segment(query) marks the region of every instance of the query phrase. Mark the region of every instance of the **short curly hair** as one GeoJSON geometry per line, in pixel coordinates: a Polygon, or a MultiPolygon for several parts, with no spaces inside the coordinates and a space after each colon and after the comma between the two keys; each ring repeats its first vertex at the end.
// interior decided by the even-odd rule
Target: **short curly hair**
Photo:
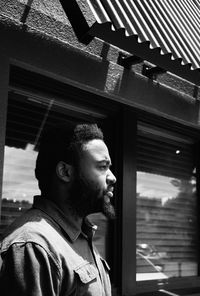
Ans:
{"type": "Polygon", "coordinates": [[[92,140],[97,139],[104,140],[103,134],[100,128],[95,124],[77,124],[69,123],[67,124],[57,125],[47,129],[43,133],[39,147],[39,152],[37,157],[35,171],[35,175],[38,181],[39,188],[43,195],[48,194],[49,186],[51,183],[51,178],[55,172],[57,163],[60,161],[64,161],[77,167],[82,150],[83,145],[92,140]]]}

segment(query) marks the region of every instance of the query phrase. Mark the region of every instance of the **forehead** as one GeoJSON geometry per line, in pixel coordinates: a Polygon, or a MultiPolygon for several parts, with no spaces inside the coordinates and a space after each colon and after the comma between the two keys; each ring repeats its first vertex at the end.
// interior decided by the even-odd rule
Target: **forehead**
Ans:
{"type": "Polygon", "coordinates": [[[83,145],[83,155],[84,157],[93,159],[97,161],[106,160],[110,161],[110,157],[108,149],[104,141],[98,139],[94,139],[83,145]]]}

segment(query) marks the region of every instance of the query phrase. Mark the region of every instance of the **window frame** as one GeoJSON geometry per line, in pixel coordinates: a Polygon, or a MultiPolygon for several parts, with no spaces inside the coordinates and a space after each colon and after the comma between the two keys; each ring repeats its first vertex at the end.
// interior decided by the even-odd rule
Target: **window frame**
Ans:
{"type": "MultiPolygon", "coordinates": [[[[157,126],[164,127],[167,129],[175,130],[183,135],[187,134],[196,140],[197,155],[200,147],[200,138],[198,129],[191,127],[185,126],[181,123],[176,123],[161,117],[145,112],[138,111],[125,106],[120,105],[120,115],[118,112],[119,108],[116,102],[112,104],[108,103],[108,107],[104,101],[103,104],[108,111],[108,117],[116,121],[115,133],[114,137],[117,148],[113,145],[112,149],[116,148],[115,157],[113,160],[117,173],[118,182],[115,195],[119,197],[116,203],[119,215],[114,228],[115,233],[114,244],[118,244],[114,251],[113,274],[114,283],[117,287],[122,295],[147,295],[153,292],[158,291],[157,281],[136,283],[136,279],[132,279],[131,275],[136,273],[136,199],[131,198],[131,195],[136,194],[136,174],[137,166],[136,153],[137,123],[142,120],[157,126]],[[133,226],[135,230],[134,237],[132,232],[133,226]],[[114,104],[114,111],[111,110],[114,104]]],[[[6,123],[6,117],[9,83],[9,60],[1,57],[1,69],[0,73],[1,83],[0,92],[1,98],[0,103],[0,107],[3,112],[0,118],[0,123],[3,128],[0,134],[0,194],[2,189],[2,185],[4,150],[6,123]]],[[[160,288],[181,293],[183,289],[192,292],[200,291],[200,257],[198,262],[199,272],[199,277],[192,277],[176,278],[171,280],[160,288]]],[[[197,196],[200,197],[200,157],[198,154],[197,163],[197,196]]],[[[198,224],[200,229],[200,218],[198,215],[198,224]]],[[[198,204],[198,212],[200,212],[200,201],[198,204]]],[[[200,255],[200,237],[198,245],[200,255]]],[[[198,236],[200,236],[200,231],[198,231],[198,236]]]]}
{"type": "Polygon", "coordinates": [[[8,91],[9,83],[9,68],[10,70],[9,58],[5,56],[0,54],[1,71],[0,72],[0,111],[1,109],[0,118],[0,124],[1,128],[0,137],[0,177],[1,175],[0,182],[0,217],[1,215],[1,207],[3,179],[4,158],[5,135],[6,131],[7,111],[8,91]]]}
{"type": "MultiPolygon", "coordinates": [[[[105,98],[94,95],[94,99],[91,103],[86,99],[87,92],[83,90],[73,86],[64,83],[60,81],[42,74],[35,72],[30,71],[22,67],[18,67],[18,66],[7,63],[7,76],[4,76],[6,83],[3,89],[5,94],[5,98],[3,106],[4,115],[3,119],[4,119],[2,126],[4,126],[2,136],[3,136],[2,145],[2,153],[0,157],[2,156],[2,162],[1,181],[2,185],[0,189],[2,189],[3,183],[3,170],[4,148],[6,140],[7,109],[9,96],[9,92],[15,92],[20,95],[29,97],[33,99],[33,100],[38,98],[46,104],[48,100],[55,100],[60,104],[65,106],[67,110],[67,117],[69,114],[69,118],[76,119],[79,121],[97,122],[101,129],[106,127],[106,130],[104,132],[104,137],[107,138],[105,143],[109,142],[108,146],[111,155],[112,152],[109,146],[114,146],[114,142],[116,133],[113,133],[113,131],[116,119],[116,113],[118,109],[117,105],[113,108],[105,108],[105,102],[98,99],[104,100],[105,98]],[[50,92],[52,85],[50,85],[50,91],[46,82],[56,80],[59,84],[58,93],[56,93],[57,89],[54,94],[50,92]],[[65,102],[64,92],[69,85],[70,90],[76,97],[74,95],[74,101],[65,102]],[[30,79],[29,74],[35,78],[38,76],[41,85],[42,84],[41,79],[43,76],[45,80],[45,89],[37,89],[37,80],[30,79]],[[34,81],[31,86],[28,83],[29,81],[34,81]],[[19,77],[18,74],[18,70],[21,72],[19,77]],[[111,135],[111,139],[109,140],[110,136],[108,134],[109,132],[111,135]],[[27,76],[23,76],[24,73],[27,73],[27,76]],[[84,98],[82,100],[82,94],[84,94],[84,98]],[[75,89],[75,95],[73,92],[75,89]]],[[[2,195],[1,193],[0,204],[0,215],[1,213],[1,207],[2,195]]],[[[93,93],[87,93],[91,96],[93,96],[93,93]]],[[[0,107],[2,102],[0,101],[0,107]]]]}
{"type": "MultiPolygon", "coordinates": [[[[123,170],[122,183],[127,189],[123,188],[122,208],[123,208],[121,217],[122,229],[123,245],[121,253],[122,263],[122,283],[121,287],[122,295],[151,295],[152,292],[162,295],[169,292],[181,294],[186,291],[189,293],[195,292],[200,292],[200,255],[199,254],[198,266],[198,276],[185,277],[181,278],[171,278],[161,284],[157,280],[136,282],[137,281],[127,275],[136,274],[136,263],[133,259],[136,249],[136,187],[135,189],[136,183],[135,178],[137,170],[137,161],[135,158],[133,152],[136,156],[137,134],[138,122],[143,122],[147,123],[153,127],[165,128],[167,130],[178,133],[183,136],[187,136],[194,139],[196,147],[197,177],[196,176],[197,186],[197,202],[198,200],[197,208],[199,214],[200,206],[199,198],[200,194],[200,156],[198,152],[200,147],[200,136],[197,130],[168,120],[155,116],[149,114],[149,115],[124,108],[122,122],[123,130],[122,134],[123,138],[123,151],[127,153],[126,156],[122,154],[123,170]],[[130,198],[125,198],[130,194],[135,194],[135,200],[130,198]],[[132,230],[134,227],[134,236],[132,230]],[[130,178],[130,174],[132,174],[132,178],[130,178]],[[131,227],[128,228],[131,222],[131,227]],[[135,141],[133,140],[135,135],[135,141]],[[132,128],[130,132],[130,127],[132,128]]],[[[200,253],[200,218],[197,214],[198,220],[198,249],[199,247],[198,254],[200,253]]]]}

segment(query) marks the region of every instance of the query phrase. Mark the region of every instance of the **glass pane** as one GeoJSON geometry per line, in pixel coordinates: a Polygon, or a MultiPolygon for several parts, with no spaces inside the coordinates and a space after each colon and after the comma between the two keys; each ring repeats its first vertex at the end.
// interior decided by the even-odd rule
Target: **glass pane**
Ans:
{"type": "Polygon", "coordinates": [[[39,194],[39,192],[36,180],[34,176],[34,170],[37,153],[34,149],[34,145],[28,144],[24,149],[13,147],[5,146],[4,162],[3,185],[2,204],[1,227],[1,231],[25,210],[31,206],[33,197],[34,195],[39,194]]]}
{"type": "MultiPolygon", "coordinates": [[[[31,207],[34,195],[40,194],[38,187],[37,181],[34,174],[35,164],[41,134],[44,129],[56,123],[73,121],[80,122],[86,121],[85,116],[86,112],[92,116],[94,109],[90,110],[89,107],[84,107],[83,114],[80,114],[81,108],[79,105],[69,106],[63,101],[25,95],[14,92],[9,92],[7,115],[6,138],[4,154],[3,186],[0,230],[0,236],[6,227],[24,211],[31,207]]],[[[107,239],[108,223],[104,215],[98,213],[90,217],[93,222],[98,226],[96,233],[94,242],[104,258],[108,258],[106,239],[107,239]]],[[[100,110],[93,115],[100,115],[100,110]]]]}
{"type": "Polygon", "coordinates": [[[2,195],[2,206],[1,217],[0,236],[5,228],[9,224],[25,210],[31,207],[34,194],[35,195],[40,194],[35,176],[34,175],[35,164],[40,137],[43,130],[53,124],[61,122],[68,122],[73,119],[66,115],[67,109],[65,105],[59,101],[52,100],[23,95],[15,92],[9,92],[7,115],[6,140],[4,154],[3,186],[2,195]]]}
{"type": "Polygon", "coordinates": [[[137,253],[137,280],[166,279],[172,277],[176,277],[193,276],[197,275],[197,242],[196,238],[197,228],[197,212],[196,185],[193,144],[187,140],[174,138],[162,130],[161,134],[144,131],[140,131],[138,137],[138,159],[137,182],[137,245],[136,249],[137,253]]]}

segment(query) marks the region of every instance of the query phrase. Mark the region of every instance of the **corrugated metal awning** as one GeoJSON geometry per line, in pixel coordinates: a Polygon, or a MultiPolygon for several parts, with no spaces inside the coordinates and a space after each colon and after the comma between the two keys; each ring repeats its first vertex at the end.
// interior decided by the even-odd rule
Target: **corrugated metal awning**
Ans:
{"type": "Polygon", "coordinates": [[[151,63],[188,80],[200,86],[200,0],[105,0],[86,0],[96,21],[94,24],[88,26],[88,33],[120,48],[151,63]]]}

